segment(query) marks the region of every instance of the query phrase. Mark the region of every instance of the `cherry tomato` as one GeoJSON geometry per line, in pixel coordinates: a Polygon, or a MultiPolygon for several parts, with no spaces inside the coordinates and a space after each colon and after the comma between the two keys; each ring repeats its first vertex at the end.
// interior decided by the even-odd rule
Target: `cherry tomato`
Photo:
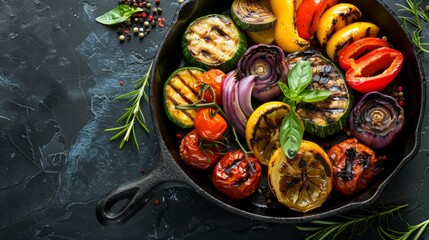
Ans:
{"type": "MultiPolygon", "coordinates": [[[[223,104],[222,103],[222,95],[221,97],[222,89],[222,83],[225,78],[226,78],[226,74],[220,70],[218,69],[211,69],[201,75],[198,79],[200,83],[204,83],[210,85],[214,91],[216,99],[216,103],[219,105],[223,104]]],[[[212,93],[208,90],[207,89],[204,93],[203,99],[207,102],[213,102],[213,97],[212,93]]],[[[198,90],[200,90],[200,86],[199,85],[198,90]]]]}
{"type": "Polygon", "coordinates": [[[386,41],[380,38],[371,37],[367,37],[353,42],[349,45],[340,53],[338,61],[341,68],[345,71],[349,69],[354,62],[367,53],[377,48],[382,47],[390,47],[390,44],[386,41]]]}
{"type": "Polygon", "coordinates": [[[381,168],[376,167],[376,163],[380,159],[375,156],[375,152],[368,147],[358,142],[358,140],[354,138],[350,138],[340,143],[335,145],[327,152],[332,162],[334,175],[333,184],[334,189],[339,193],[343,195],[351,195],[364,189],[373,177],[381,168]]]}
{"type": "Polygon", "coordinates": [[[223,145],[207,142],[207,144],[201,143],[201,140],[196,130],[194,129],[183,138],[182,138],[179,150],[179,154],[184,162],[194,168],[201,169],[207,169],[213,166],[223,155],[222,153],[223,149],[223,145]],[[207,148],[202,150],[200,146],[204,146],[207,148]]]}
{"type": "Polygon", "coordinates": [[[379,91],[386,87],[398,74],[402,67],[404,59],[402,53],[394,49],[387,47],[381,47],[375,49],[361,57],[356,62],[345,74],[348,85],[355,90],[362,93],[367,93],[373,91],[379,91]]]}
{"type": "Polygon", "coordinates": [[[213,170],[212,180],[216,189],[229,198],[236,200],[238,200],[246,198],[253,194],[258,188],[261,178],[261,167],[258,161],[254,156],[249,154],[248,157],[249,161],[246,158],[242,150],[228,152],[216,165],[213,170]],[[250,167],[249,162],[251,163],[254,168],[250,167]]]}
{"type": "Polygon", "coordinates": [[[296,23],[299,36],[307,40],[308,40],[313,36],[317,29],[319,22],[320,17],[327,7],[329,0],[303,0],[296,12],[296,23]]]}
{"type": "Polygon", "coordinates": [[[217,141],[221,139],[223,134],[227,128],[227,123],[225,119],[218,113],[214,109],[210,108],[203,108],[199,109],[194,119],[194,126],[196,130],[200,137],[209,141],[217,141]]]}

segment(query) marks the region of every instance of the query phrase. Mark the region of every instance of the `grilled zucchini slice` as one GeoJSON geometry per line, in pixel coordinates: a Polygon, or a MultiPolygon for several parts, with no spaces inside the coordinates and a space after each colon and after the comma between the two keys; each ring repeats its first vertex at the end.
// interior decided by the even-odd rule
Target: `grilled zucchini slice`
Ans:
{"type": "Polygon", "coordinates": [[[346,125],[347,119],[353,103],[353,96],[351,91],[347,85],[343,74],[337,66],[319,52],[314,50],[307,50],[293,53],[286,56],[286,60],[290,70],[297,62],[305,60],[309,61],[312,67],[313,78],[308,88],[313,89],[323,89],[331,91],[330,97],[322,101],[311,103],[300,102],[297,106],[296,111],[303,121],[305,127],[305,131],[320,137],[326,137],[334,134],[342,130],[346,125]]]}
{"type": "Polygon", "coordinates": [[[277,20],[273,13],[260,2],[262,0],[234,0],[231,6],[231,14],[232,18],[238,27],[246,31],[259,31],[266,30],[270,28],[274,25],[277,20]]]}
{"type": "Polygon", "coordinates": [[[193,127],[194,123],[194,118],[197,112],[196,110],[182,110],[176,109],[176,106],[184,105],[188,105],[196,102],[199,100],[198,95],[198,90],[196,90],[198,82],[198,77],[202,75],[205,71],[202,69],[194,67],[184,67],[178,69],[170,75],[164,86],[164,105],[166,113],[170,120],[172,120],[174,123],[183,128],[189,128],[193,127]]]}
{"type": "Polygon", "coordinates": [[[240,30],[239,30],[231,19],[223,15],[217,14],[211,14],[199,18],[193,21],[187,28],[182,38],[182,48],[185,59],[192,65],[207,70],[212,68],[216,68],[226,72],[228,72],[236,67],[237,62],[247,49],[247,40],[245,34],[240,30]]]}

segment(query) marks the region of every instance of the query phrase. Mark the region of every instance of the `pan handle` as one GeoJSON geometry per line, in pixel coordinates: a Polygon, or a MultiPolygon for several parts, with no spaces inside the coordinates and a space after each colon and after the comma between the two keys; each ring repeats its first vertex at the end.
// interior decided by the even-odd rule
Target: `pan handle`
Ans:
{"type": "Polygon", "coordinates": [[[176,166],[175,168],[165,163],[173,161],[164,161],[160,159],[157,164],[148,174],[125,183],[110,192],[99,201],[96,207],[96,215],[99,222],[104,225],[115,225],[124,223],[136,214],[148,201],[153,195],[156,189],[162,185],[168,183],[168,187],[179,186],[185,186],[189,187],[186,181],[184,173],[175,169],[180,169],[176,166]],[[117,210],[113,209],[115,205],[121,205],[124,204],[124,206],[117,210]]]}

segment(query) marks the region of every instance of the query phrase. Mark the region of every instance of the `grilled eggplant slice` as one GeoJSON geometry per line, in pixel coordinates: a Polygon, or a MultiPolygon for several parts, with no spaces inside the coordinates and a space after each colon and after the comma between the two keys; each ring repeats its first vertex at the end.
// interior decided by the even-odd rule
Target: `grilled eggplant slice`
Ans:
{"type": "Polygon", "coordinates": [[[330,97],[322,101],[311,103],[302,102],[298,104],[296,110],[304,122],[305,131],[320,137],[326,137],[334,134],[343,129],[346,124],[347,120],[353,101],[353,97],[352,93],[346,84],[344,76],[337,66],[319,52],[314,50],[306,50],[304,51],[292,53],[286,56],[286,60],[290,70],[297,62],[305,60],[309,61],[312,67],[313,74],[313,78],[308,88],[313,89],[325,89],[331,91],[330,97]]]}
{"type": "Polygon", "coordinates": [[[247,40],[245,34],[239,29],[237,27],[231,19],[223,15],[217,14],[211,14],[199,18],[195,20],[189,25],[184,34],[182,40],[182,47],[185,59],[193,66],[205,69],[217,68],[225,72],[228,72],[236,67],[237,62],[247,49],[247,40]]]}
{"type": "Polygon", "coordinates": [[[231,14],[232,18],[237,26],[246,31],[259,31],[266,30],[272,27],[276,23],[276,18],[272,12],[260,3],[260,0],[234,0],[231,6],[231,14]]]}
{"type": "Polygon", "coordinates": [[[196,90],[198,82],[198,77],[202,75],[205,71],[202,69],[194,67],[183,67],[185,68],[180,68],[171,74],[169,78],[166,82],[164,86],[164,106],[168,117],[176,124],[183,128],[189,128],[193,127],[194,123],[194,118],[198,110],[182,110],[176,109],[176,106],[184,105],[188,105],[196,102],[199,100],[198,95],[198,90],[196,90]]]}

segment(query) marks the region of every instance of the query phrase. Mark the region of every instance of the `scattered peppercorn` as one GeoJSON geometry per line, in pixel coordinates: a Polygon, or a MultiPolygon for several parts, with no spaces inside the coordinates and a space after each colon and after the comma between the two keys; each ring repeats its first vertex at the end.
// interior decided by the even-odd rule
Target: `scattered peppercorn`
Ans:
{"type": "Polygon", "coordinates": [[[120,86],[123,86],[125,84],[123,83],[125,82],[121,81],[119,82],[120,86]]]}
{"type": "Polygon", "coordinates": [[[155,199],[154,202],[155,205],[157,205],[161,202],[157,199],[155,199]]]}
{"type": "Polygon", "coordinates": [[[183,137],[183,135],[179,133],[176,133],[176,138],[178,139],[182,139],[183,137]]]}
{"type": "Polygon", "coordinates": [[[163,28],[164,26],[164,18],[160,17],[162,10],[159,6],[162,2],[159,0],[154,0],[153,4],[147,0],[118,0],[118,5],[125,4],[133,8],[141,7],[143,11],[135,13],[117,28],[116,30],[118,37],[121,42],[125,40],[125,39],[130,40],[134,37],[132,33],[134,33],[135,37],[142,39],[149,34],[151,30],[149,27],[154,28],[158,27],[163,28]]]}

